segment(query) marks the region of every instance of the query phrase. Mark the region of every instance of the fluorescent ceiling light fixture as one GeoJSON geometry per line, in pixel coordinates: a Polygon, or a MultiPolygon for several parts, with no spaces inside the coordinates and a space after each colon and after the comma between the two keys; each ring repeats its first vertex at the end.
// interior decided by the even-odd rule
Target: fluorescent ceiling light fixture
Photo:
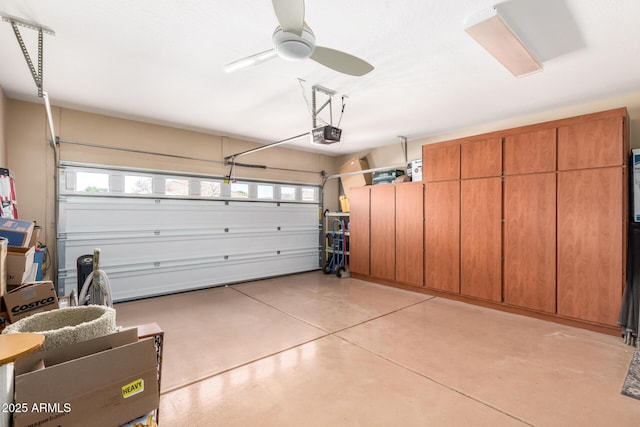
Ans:
{"type": "Polygon", "coordinates": [[[518,77],[542,70],[542,65],[527,48],[512,30],[494,6],[488,10],[477,15],[468,22],[465,31],[515,76],[518,77]]]}

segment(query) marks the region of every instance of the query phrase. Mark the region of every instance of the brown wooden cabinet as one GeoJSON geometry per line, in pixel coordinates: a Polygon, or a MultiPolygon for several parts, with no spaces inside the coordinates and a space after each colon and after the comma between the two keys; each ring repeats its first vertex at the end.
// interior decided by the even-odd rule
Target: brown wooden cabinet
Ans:
{"type": "Polygon", "coordinates": [[[460,293],[460,180],[428,183],[425,185],[424,204],[425,219],[424,226],[424,267],[425,287],[455,293],[460,293]]]}
{"type": "Polygon", "coordinates": [[[446,145],[434,144],[423,146],[423,174],[425,182],[430,182],[459,179],[460,177],[460,144],[454,144],[446,145]]]}
{"type": "Polygon", "coordinates": [[[615,326],[623,291],[624,277],[623,254],[623,199],[626,195],[622,167],[603,168],[560,172],[558,176],[558,226],[557,283],[558,313],[570,317],[615,326]]]}
{"type": "Polygon", "coordinates": [[[370,275],[370,262],[369,258],[370,254],[370,198],[370,187],[352,187],[349,194],[350,212],[349,267],[351,272],[366,275],[370,275]]]}
{"type": "Polygon", "coordinates": [[[461,226],[460,230],[461,238],[460,258],[461,270],[461,294],[496,301],[502,301],[501,261],[502,203],[502,186],[501,177],[465,180],[461,180],[461,226]]]}
{"type": "Polygon", "coordinates": [[[544,173],[509,176],[505,178],[504,187],[504,289],[505,303],[551,313],[556,313],[556,173],[544,173]]]}
{"type": "Polygon", "coordinates": [[[467,142],[461,144],[461,170],[460,175],[462,179],[489,177],[502,176],[502,138],[497,137],[481,140],[475,140],[467,142]]]}
{"type": "MultiPolygon", "coordinates": [[[[617,333],[616,321],[625,283],[628,184],[626,170],[629,136],[627,110],[622,108],[583,116],[564,119],[423,146],[424,183],[423,204],[423,275],[425,292],[597,330],[617,333]]],[[[420,252],[420,229],[417,185],[400,184],[374,187],[352,198],[352,247],[370,246],[370,251],[352,251],[352,271],[376,282],[420,285],[421,279],[413,267],[421,263],[412,257],[420,252]]]]}
{"type": "Polygon", "coordinates": [[[409,285],[423,287],[423,225],[424,221],[423,206],[423,195],[424,191],[422,182],[414,182],[395,185],[395,242],[396,252],[395,281],[409,285]]]}
{"type": "Polygon", "coordinates": [[[628,148],[623,142],[624,126],[624,118],[619,115],[617,116],[585,121],[558,128],[558,170],[566,170],[614,166],[625,164],[628,148]]]}
{"type": "Polygon", "coordinates": [[[384,185],[371,186],[370,193],[370,272],[371,276],[382,279],[395,280],[395,185],[384,185]]]}
{"type": "Polygon", "coordinates": [[[553,128],[507,136],[504,143],[504,167],[505,175],[521,174],[543,172],[551,172],[556,170],[556,129],[553,128]]]}

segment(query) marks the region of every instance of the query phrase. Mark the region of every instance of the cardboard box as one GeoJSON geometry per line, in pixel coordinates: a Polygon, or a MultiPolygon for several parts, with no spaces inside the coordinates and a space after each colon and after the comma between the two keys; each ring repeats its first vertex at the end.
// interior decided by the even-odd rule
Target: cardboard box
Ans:
{"type": "Polygon", "coordinates": [[[34,223],[31,221],[26,221],[14,219],[1,218],[0,221],[0,236],[8,239],[10,246],[24,247],[28,247],[34,227],[34,223]]]}
{"type": "Polygon", "coordinates": [[[350,208],[349,197],[344,195],[341,195],[339,198],[341,207],[341,211],[346,213],[350,212],[350,208]]]}
{"type": "Polygon", "coordinates": [[[7,289],[7,260],[8,244],[8,240],[0,237],[0,298],[6,293],[7,289]]]}
{"type": "MultiPolygon", "coordinates": [[[[342,186],[346,195],[349,196],[350,187],[361,187],[367,185],[371,185],[371,173],[348,175],[340,178],[342,186]]],[[[360,171],[369,169],[368,162],[364,159],[359,159],[358,156],[354,156],[339,168],[339,174],[341,174],[360,171]]]]}
{"type": "Polygon", "coordinates": [[[36,313],[52,310],[59,308],[58,301],[53,282],[49,281],[27,283],[9,292],[3,297],[11,323],[13,323],[20,319],[36,313]]]}
{"type": "Polygon", "coordinates": [[[7,251],[6,268],[6,281],[7,285],[20,285],[26,281],[31,271],[34,261],[35,251],[35,247],[26,248],[11,246],[9,246],[7,251]]]}
{"type": "Polygon", "coordinates": [[[133,329],[92,340],[25,356],[15,362],[14,401],[27,410],[13,413],[13,427],[23,427],[34,425],[46,427],[89,426],[118,426],[150,412],[159,407],[159,394],[155,344],[152,339],[137,341],[137,330],[133,329]]]}

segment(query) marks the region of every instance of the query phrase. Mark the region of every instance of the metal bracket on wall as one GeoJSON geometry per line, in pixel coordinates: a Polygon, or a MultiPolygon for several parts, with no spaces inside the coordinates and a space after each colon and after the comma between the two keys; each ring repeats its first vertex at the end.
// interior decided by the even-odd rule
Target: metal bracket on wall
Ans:
{"type": "Polygon", "coordinates": [[[55,36],[55,32],[52,30],[39,24],[8,16],[3,16],[2,20],[10,23],[14,31],[17,40],[28,66],[38,90],[38,97],[43,97],[43,33],[55,36]],[[19,26],[31,29],[38,32],[38,53],[37,72],[21,34],[19,30],[19,26]]]}

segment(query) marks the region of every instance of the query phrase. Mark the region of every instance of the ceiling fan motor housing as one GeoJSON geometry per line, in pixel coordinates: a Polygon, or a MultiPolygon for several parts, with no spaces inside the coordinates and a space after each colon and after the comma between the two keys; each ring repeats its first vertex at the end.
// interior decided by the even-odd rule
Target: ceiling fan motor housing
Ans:
{"type": "Polygon", "coordinates": [[[313,52],[315,48],[315,37],[312,31],[306,26],[303,29],[300,37],[299,35],[284,31],[279,25],[274,32],[272,38],[274,45],[274,49],[281,58],[292,61],[296,61],[308,58],[313,52]]]}

